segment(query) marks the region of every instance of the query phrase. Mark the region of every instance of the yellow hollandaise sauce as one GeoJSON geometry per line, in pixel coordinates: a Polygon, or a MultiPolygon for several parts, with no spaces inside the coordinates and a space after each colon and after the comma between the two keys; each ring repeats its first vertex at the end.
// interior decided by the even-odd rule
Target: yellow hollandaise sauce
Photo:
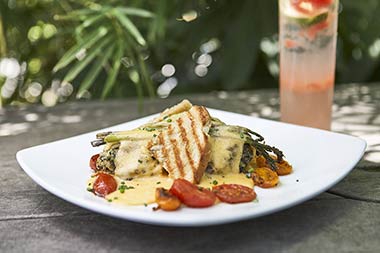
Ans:
{"type": "MultiPolygon", "coordinates": [[[[121,179],[115,176],[114,176],[118,186],[116,191],[109,194],[104,198],[113,203],[124,205],[145,205],[155,203],[155,194],[156,188],[162,187],[166,189],[170,189],[174,180],[166,176],[159,176],[140,178],[136,178],[130,181],[121,179]]],[[[240,174],[234,173],[222,175],[205,173],[202,178],[198,186],[211,189],[214,186],[224,184],[238,184],[253,188],[254,184],[252,178],[247,178],[245,174],[239,173],[240,174]]],[[[88,182],[88,186],[92,189],[96,177],[92,177],[88,182]]]]}

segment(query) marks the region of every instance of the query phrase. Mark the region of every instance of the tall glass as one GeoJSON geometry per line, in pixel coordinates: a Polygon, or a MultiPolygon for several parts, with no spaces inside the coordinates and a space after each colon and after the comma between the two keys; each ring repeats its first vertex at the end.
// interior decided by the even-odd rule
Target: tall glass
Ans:
{"type": "Polygon", "coordinates": [[[280,33],[279,37],[280,49],[280,93],[281,121],[318,128],[329,130],[331,126],[331,115],[335,72],[338,8],[339,0],[279,0],[279,23],[280,33]]]}

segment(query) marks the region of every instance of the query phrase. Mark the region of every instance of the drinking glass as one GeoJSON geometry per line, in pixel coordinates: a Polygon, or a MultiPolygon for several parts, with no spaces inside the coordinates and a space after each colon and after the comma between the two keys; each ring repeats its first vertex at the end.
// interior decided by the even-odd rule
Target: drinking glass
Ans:
{"type": "Polygon", "coordinates": [[[279,0],[279,34],[280,56],[280,96],[281,120],[285,122],[329,130],[331,126],[331,120],[334,82],[335,74],[336,49],[338,10],[339,0],[279,0]]]}

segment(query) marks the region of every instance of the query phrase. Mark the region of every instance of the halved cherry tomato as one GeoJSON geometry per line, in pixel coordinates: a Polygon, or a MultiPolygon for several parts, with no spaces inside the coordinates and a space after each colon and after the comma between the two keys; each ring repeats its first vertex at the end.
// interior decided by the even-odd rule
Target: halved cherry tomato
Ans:
{"type": "Polygon", "coordinates": [[[158,207],[166,211],[173,211],[178,209],[181,205],[181,201],[174,195],[167,190],[163,188],[156,188],[155,197],[156,202],[158,205],[158,207]]]}
{"type": "Polygon", "coordinates": [[[220,201],[228,203],[238,203],[249,202],[255,199],[256,198],[256,194],[253,189],[242,185],[234,184],[223,184],[221,185],[215,186],[213,187],[213,191],[216,195],[220,201]]]}
{"type": "Polygon", "coordinates": [[[93,185],[93,189],[95,194],[99,196],[103,197],[117,190],[117,183],[113,176],[110,175],[105,173],[99,173],[93,185]]]}
{"type": "Polygon", "coordinates": [[[255,184],[256,185],[263,188],[269,188],[273,187],[277,185],[279,181],[279,178],[276,172],[275,172],[269,168],[265,167],[260,167],[262,168],[256,168],[252,174],[252,177],[255,184]]]}
{"type": "MultiPolygon", "coordinates": [[[[275,163],[277,167],[276,173],[280,176],[285,175],[292,173],[292,166],[285,160],[280,161],[282,162],[276,162],[277,158],[275,155],[271,155],[272,158],[276,161],[275,163]]],[[[261,155],[256,157],[256,166],[260,168],[261,167],[269,167],[269,165],[264,157],[264,156],[261,155]]]]}
{"type": "Polygon", "coordinates": [[[215,194],[211,191],[207,189],[203,188],[199,188],[195,185],[188,181],[184,179],[176,179],[173,184],[169,192],[178,197],[181,201],[181,202],[190,207],[207,207],[212,206],[215,202],[216,198],[215,194]]]}
{"type": "Polygon", "coordinates": [[[276,162],[277,168],[276,173],[280,176],[287,175],[291,173],[292,171],[292,166],[285,160],[280,161],[282,162],[276,162]]]}
{"type": "Polygon", "coordinates": [[[90,159],[90,160],[89,164],[91,169],[95,171],[97,170],[96,163],[99,156],[99,154],[97,154],[93,155],[90,159]]]}
{"type": "Polygon", "coordinates": [[[268,166],[267,161],[264,156],[260,155],[256,157],[256,166],[259,167],[264,167],[268,166]]]}

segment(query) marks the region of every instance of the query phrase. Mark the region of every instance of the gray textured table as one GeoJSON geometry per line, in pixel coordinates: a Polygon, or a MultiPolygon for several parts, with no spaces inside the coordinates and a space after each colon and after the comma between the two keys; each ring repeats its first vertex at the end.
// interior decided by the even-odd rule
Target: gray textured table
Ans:
{"type": "MultiPolygon", "coordinates": [[[[269,252],[273,251],[296,252],[380,252],[380,83],[363,86],[353,84],[337,87],[335,99],[333,130],[362,137],[368,142],[368,148],[365,156],[356,167],[344,180],[328,191],[309,201],[286,210],[264,217],[232,224],[200,228],[173,228],[144,225],[112,218],[87,211],[66,202],[45,191],[28,177],[17,164],[14,154],[20,149],[72,136],[141,117],[136,108],[136,101],[76,102],[49,108],[34,106],[23,108],[9,108],[0,110],[0,192],[0,252],[50,252],[55,251],[88,252],[125,252],[132,251],[153,252],[210,251],[269,252]]],[[[273,119],[278,119],[278,96],[275,90],[234,92],[220,92],[186,96],[194,102],[214,108],[273,119]]],[[[184,97],[172,97],[166,100],[156,99],[145,103],[144,115],[157,112],[169,105],[177,102],[184,97]]]]}

